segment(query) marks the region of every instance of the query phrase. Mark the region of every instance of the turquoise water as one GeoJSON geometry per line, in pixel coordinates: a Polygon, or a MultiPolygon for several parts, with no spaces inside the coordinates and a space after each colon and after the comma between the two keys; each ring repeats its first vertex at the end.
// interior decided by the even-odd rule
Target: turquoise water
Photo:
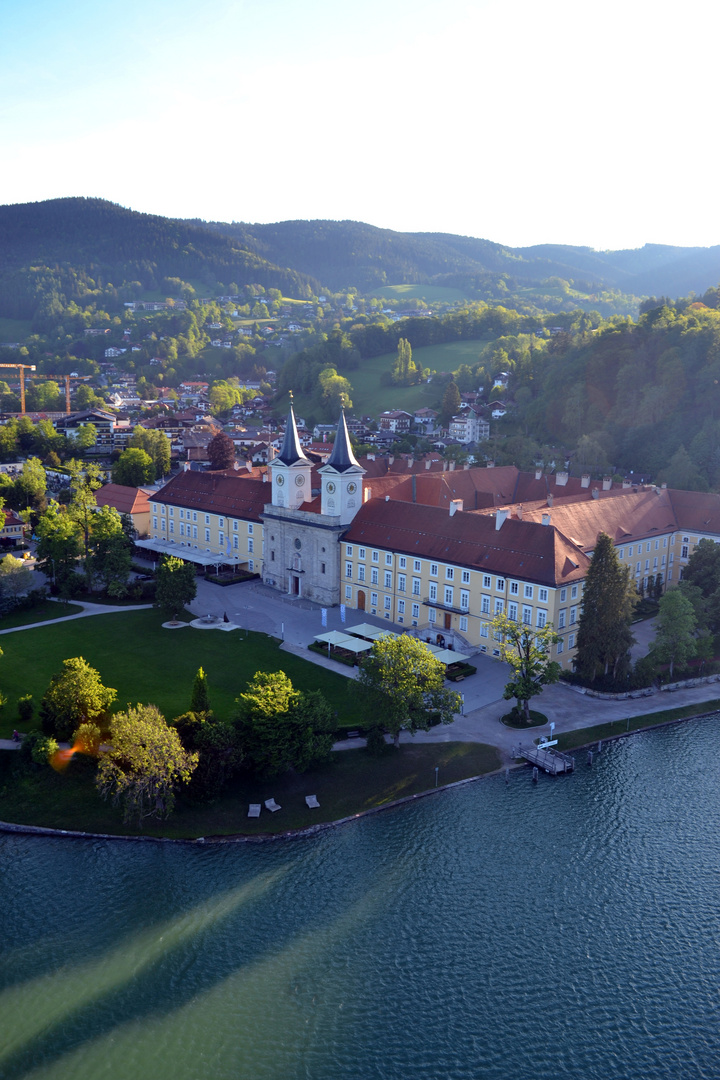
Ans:
{"type": "Polygon", "coordinates": [[[494,1080],[713,1078],[720,1076],[720,720],[691,722],[608,745],[589,768],[581,751],[575,775],[532,783],[528,771],[465,786],[309,839],[258,845],[190,846],[0,837],[3,943],[0,961],[0,1078],[147,1080],[363,1080],[412,1078],[494,1080]]]}

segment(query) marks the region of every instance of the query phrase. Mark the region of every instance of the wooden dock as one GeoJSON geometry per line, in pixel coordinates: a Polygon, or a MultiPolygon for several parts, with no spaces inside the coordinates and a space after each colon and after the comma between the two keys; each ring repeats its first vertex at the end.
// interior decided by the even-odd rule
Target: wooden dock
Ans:
{"type": "Polygon", "coordinates": [[[529,747],[525,746],[519,746],[517,755],[551,775],[573,772],[575,763],[574,758],[553,748],[545,748],[534,745],[529,747]]]}

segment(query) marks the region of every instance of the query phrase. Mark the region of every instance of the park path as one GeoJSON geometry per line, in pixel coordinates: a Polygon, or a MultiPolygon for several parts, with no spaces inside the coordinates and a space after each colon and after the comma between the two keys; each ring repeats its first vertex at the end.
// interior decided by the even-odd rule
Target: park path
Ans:
{"type": "Polygon", "coordinates": [[[0,630],[0,635],[4,635],[43,627],[96,615],[151,609],[153,605],[107,605],[81,601],[71,601],[82,607],[83,611],[74,614],[0,630]]]}

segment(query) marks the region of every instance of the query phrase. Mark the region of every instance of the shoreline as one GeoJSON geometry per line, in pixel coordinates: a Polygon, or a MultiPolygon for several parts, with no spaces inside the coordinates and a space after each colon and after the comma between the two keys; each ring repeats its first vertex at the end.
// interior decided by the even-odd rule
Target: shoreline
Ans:
{"type": "MultiPolygon", "coordinates": [[[[0,821],[0,832],[9,835],[24,835],[81,840],[99,840],[200,846],[244,843],[259,844],[277,841],[309,838],[331,829],[346,825],[372,815],[406,805],[429,796],[527,767],[527,762],[514,761],[491,771],[428,789],[333,821],[323,822],[303,828],[253,835],[241,833],[192,838],[181,838],[146,836],[138,836],[55,829],[49,827],[18,824],[0,821]]],[[[605,737],[600,741],[607,743],[677,724],[683,724],[693,720],[705,720],[720,715],[720,710],[714,709],[710,711],[680,718],[675,717],[629,731],[620,731],[605,737]]],[[[565,751],[570,754],[587,749],[597,744],[596,738],[565,751]]]]}

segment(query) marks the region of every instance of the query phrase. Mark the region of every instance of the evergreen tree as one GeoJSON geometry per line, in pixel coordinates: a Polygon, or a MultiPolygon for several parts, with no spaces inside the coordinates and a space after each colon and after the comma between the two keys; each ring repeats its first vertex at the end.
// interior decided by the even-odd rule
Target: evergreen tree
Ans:
{"type": "Polygon", "coordinates": [[[207,682],[207,677],[202,667],[200,667],[197,672],[193,683],[190,708],[192,713],[205,713],[210,709],[207,682]]]}
{"type": "Polygon", "coordinates": [[[630,578],[630,570],[620,563],[611,538],[601,531],[598,536],[596,545],[584,586],[582,611],[577,640],[576,670],[587,680],[592,681],[600,674],[617,676],[629,662],[629,650],[634,640],[629,626],[638,595],[630,578]]]}
{"type": "Polygon", "coordinates": [[[453,416],[457,414],[460,408],[461,402],[460,393],[457,386],[453,380],[447,386],[443,396],[439,419],[443,426],[447,426],[453,416]]]}

